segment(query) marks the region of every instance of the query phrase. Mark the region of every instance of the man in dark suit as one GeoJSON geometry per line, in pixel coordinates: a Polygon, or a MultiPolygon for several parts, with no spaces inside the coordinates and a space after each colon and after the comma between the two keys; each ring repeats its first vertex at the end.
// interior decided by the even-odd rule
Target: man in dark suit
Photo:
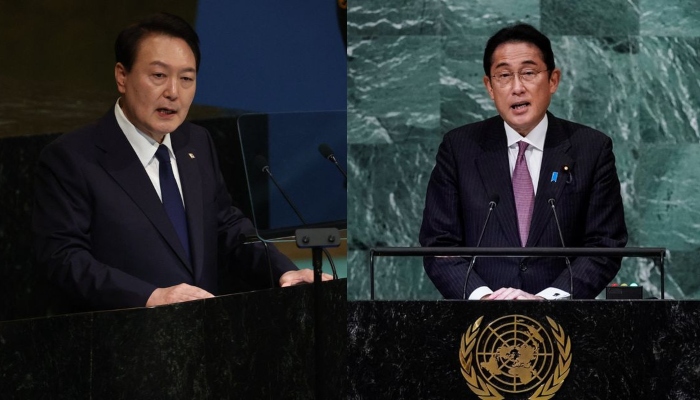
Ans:
{"type": "MultiPolygon", "coordinates": [[[[246,245],[241,242],[241,235],[255,232],[251,222],[232,206],[221,175],[211,137],[205,129],[184,121],[195,94],[197,73],[200,62],[199,41],[196,33],[183,19],[167,14],[157,14],[123,30],[115,43],[116,60],[115,79],[121,96],[112,110],[94,124],[62,136],[45,148],[38,164],[33,223],[38,259],[48,270],[50,280],[91,309],[151,306],[211,297],[217,293],[217,255],[223,249],[239,268],[268,267],[266,253],[262,245],[246,245]]],[[[312,270],[298,270],[290,260],[271,248],[270,263],[275,278],[281,286],[313,281],[312,270]]]]}
{"type": "MultiPolygon", "coordinates": [[[[479,245],[483,247],[562,247],[551,204],[555,203],[566,247],[625,247],[627,234],[611,139],[595,129],[557,118],[547,111],[552,96],[557,90],[561,73],[556,67],[549,39],[530,25],[520,24],[502,29],[489,39],[484,54],[484,83],[498,111],[499,116],[455,129],[446,134],[439,149],[428,187],[420,238],[421,246],[476,247],[491,202],[497,203],[479,245]]],[[[620,259],[579,257],[571,260],[573,283],[563,258],[478,258],[467,282],[468,259],[425,257],[425,271],[445,298],[494,299],[537,299],[594,298],[613,279],[620,267],[620,259]]]]}

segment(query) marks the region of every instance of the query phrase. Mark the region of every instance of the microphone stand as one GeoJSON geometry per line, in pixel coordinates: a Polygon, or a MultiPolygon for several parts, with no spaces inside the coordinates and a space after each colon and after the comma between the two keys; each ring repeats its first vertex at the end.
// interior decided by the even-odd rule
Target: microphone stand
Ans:
{"type": "Polygon", "coordinates": [[[318,149],[322,156],[334,164],[336,167],[344,177],[344,187],[347,191],[347,175],[346,173],[339,164],[332,150],[329,145],[324,143],[319,145],[318,149]]]}
{"type": "MultiPolygon", "coordinates": [[[[325,337],[325,328],[322,322],[321,298],[322,294],[322,268],[323,252],[328,257],[333,273],[333,278],[337,280],[337,273],[332,258],[325,248],[332,247],[339,247],[341,239],[338,228],[302,228],[295,231],[296,244],[299,249],[312,248],[314,303],[315,366],[315,399],[323,399],[322,385],[325,381],[323,367],[322,369],[324,349],[322,344],[325,337]]],[[[304,225],[308,225],[300,212],[271,173],[270,169],[263,157],[258,157],[255,162],[262,166],[261,170],[267,174],[287,202],[304,225]]]]}
{"type": "MultiPolygon", "coordinates": [[[[493,196],[495,199],[490,201],[487,216],[483,226],[477,243],[476,248],[479,248],[480,245],[491,214],[498,202],[498,196],[493,196]]],[[[472,256],[468,268],[465,278],[463,290],[463,295],[462,299],[465,300],[466,298],[466,293],[469,277],[470,274],[474,266],[476,260],[476,256],[472,256]]]]}
{"type": "Polygon", "coordinates": [[[319,399],[323,398],[322,385],[325,381],[323,368],[322,368],[324,349],[322,344],[325,337],[325,327],[322,321],[321,299],[322,293],[322,263],[323,257],[322,253],[329,247],[338,247],[340,244],[340,235],[337,228],[315,228],[313,229],[296,229],[295,234],[297,247],[301,249],[306,248],[312,248],[312,260],[314,275],[314,313],[315,327],[314,331],[315,341],[315,398],[319,399]]]}
{"type": "Polygon", "coordinates": [[[337,168],[341,173],[344,177],[346,179],[347,179],[347,175],[345,171],[342,169],[337,160],[335,156],[331,154],[328,158],[337,168]]]}
{"type": "MultiPolygon", "coordinates": [[[[270,170],[269,166],[265,166],[262,171],[267,174],[284,198],[288,205],[292,208],[294,212],[300,220],[304,225],[308,225],[307,222],[283,189],[278,183],[272,174],[270,170]]],[[[329,253],[326,249],[322,247],[321,249],[328,259],[331,267],[333,279],[338,279],[336,268],[333,260],[329,253]]]]}
{"type": "MultiPolygon", "coordinates": [[[[551,206],[552,211],[555,219],[557,229],[560,239],[562,245],[562,249],[566,247],[561,229],[557,215],[555,205],[555,200],[552,198],[547,201],[551,206]]],[[[570,295],[569,299],[572,300],[574,299],[573,286],[573,275],[569,257],[564,257],[568,271],[570,275],[570,295]]]]}

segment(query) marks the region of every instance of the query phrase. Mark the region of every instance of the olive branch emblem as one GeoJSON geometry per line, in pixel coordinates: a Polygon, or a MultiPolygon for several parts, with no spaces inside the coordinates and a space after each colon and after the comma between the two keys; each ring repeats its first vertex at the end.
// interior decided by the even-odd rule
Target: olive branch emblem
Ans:
{"type": "MultiPolygon", "coordinates": [[[[474,356],[473,352],[483,319],[482,315],[472,324],[462,336],[460,343],[460,356],[461,372],[470,390],[482,400],[503,400],[504,398],[498,390],[478,375],[474,363],[474,356]]],[[[529,400],[550,400],[561,387],[569,373],[572,359],[571,352],[571,340],[566,335],[562,327],[549,317],[546,317],[557,344],[558,352],[558,362],[554,372],[544,383],[539,386],[529,398],[529,400]]]]}
{"type": "Polygon", "coordinates": [[[471,390],[482,400],[500,400],[504,399],[496,389],[477,375],[475,368],[472,368],[473,357],[472,350],[473,350],[483,317],[482,315],[473,324],[469,326],[467,330],[462,336],[460,351],[461,372],[471,390]]]}
{"type": "Polygon", "coordinates": [[[552,398],[556,392],[560,389],[562,384],[569,373],[572,359],[571,354],[571,342],[570,338],[566,336],[561,326],[552,319],[547,316],[547,320],[551,326],[553,335],[555,338],[559,352],[558,364],[554,372],[545,383],[538,388],[529,399],[532,400],[548,400],[552,398]]]}

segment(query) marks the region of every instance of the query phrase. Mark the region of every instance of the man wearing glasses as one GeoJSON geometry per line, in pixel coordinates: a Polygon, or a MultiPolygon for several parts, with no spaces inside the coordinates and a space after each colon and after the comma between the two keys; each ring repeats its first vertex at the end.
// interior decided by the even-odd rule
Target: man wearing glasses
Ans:
{"type": "MultiPolygon", "coordinates": [[[[428,187],[420,237],[421,246],[429,247],[562,247],[624,247],[628,239],[611,138],[591,128],[558,118],[547,111],[552,96],[557,90],[562,71],[556,68],[549,39],[530,25],[519,24],[502,29],[488,40],[484,54],[484,84],[500,115],[479,122],[459,127],[446,134],[440,146],[428,187]],[[554,213],[555,208],[561,227],[561,238],[554,213]],[[491,207],[490,222],[485,223],[491,207]]],[[[425,257],[424,267],[431,280],[446,299],[464,298],[487,300],[593,298],[613,279],[620,267],[621,259],[572,257],[570,271],[564,258],[479,257],[466,279],[470,258],[425,257]]]]}

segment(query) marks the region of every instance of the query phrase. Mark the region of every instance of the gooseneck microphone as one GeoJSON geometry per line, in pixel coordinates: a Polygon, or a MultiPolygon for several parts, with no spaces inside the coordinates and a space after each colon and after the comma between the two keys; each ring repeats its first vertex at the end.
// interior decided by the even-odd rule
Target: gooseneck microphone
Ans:
{"type": "Polygon", "coordinates": [[[271,172],[270,168],[267,161],[265,157],[259,155],[255,157],[254,161],[256,168],[267,174],[287,202],[301,221],[302,223],[306,225],[306,223],[303,217],[299,211],[295,206],[286,193],[278,183],[271,172]]]}
{"type": "MultiPolygon", "coordinates": [[[[291,207],[303,225],[309,225],[291,200],[286,193],[278,183],[271,172],[270,168],[267,161],[265,157],[259,155],[255,157],[254,161],[256,168],[267,174],[277,188],[283,196],[288,205],[291,207]]],[[[333,279],[338,279],[335,265],[333,260],[327,249],[323,248],[323,251],[329,261],[330,266],[332,271],[333,279]]]]}
{"type": "MultiPolygon", "coordinates": [[[[497,205],[500,199],[499,194],[494,195],[490,196],[489,209],[478,240],[476,247],[478,248],[480,245],[491,214],[497,205]]],[[[472,256],[465,278],[463,292],[463,299],[466,299],[466,292],[469,276],[474,265],[477,257],[476,256],[472,256]]]]}
{"type": "Polygon", "coordinates": [[[323,143],[318,146],[319,151],[323,157],[334,163],[338,170],[341,172],[345,179],[347,179],[347,175],[346,173],[339,164],[334,154],[332,148],[328,144],[323,143]]]}
{"type": "MultiPolygon", "coordinates": [[[[556,211],[555,204],[555,198],[551,198],[547,201],[551,206],[552,211],[555,219],[556,225],[560,239],[562,247],[566,247],[563,236],[562,232],[556,211]]],[[[568,256],[565,256],[565,260],[568,270],[570,274],[570,299],[574,300],[573,289],[573,276],[570,261],[568,256]]]]}

